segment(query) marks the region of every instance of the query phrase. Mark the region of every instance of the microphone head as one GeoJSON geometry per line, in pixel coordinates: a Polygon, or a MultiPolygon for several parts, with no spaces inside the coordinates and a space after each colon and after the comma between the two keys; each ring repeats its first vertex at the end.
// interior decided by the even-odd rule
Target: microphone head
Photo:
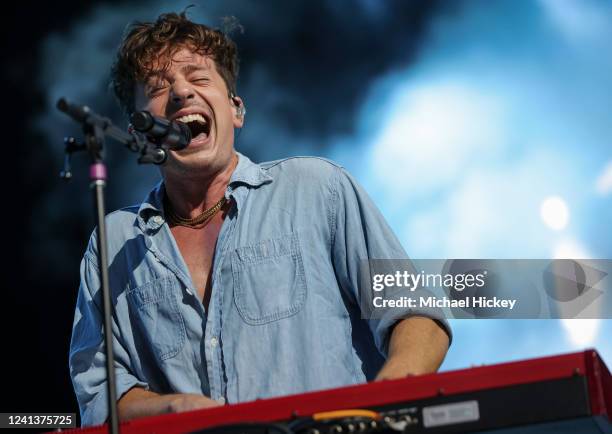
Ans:
{"type": "Polygon", "coordinates": [[[173,150],[181,150],[187,147],[190,142],[192,137],[190,128],[185,124],[181,122],[172,122],[178,128],[179,132],[176,142],[172,147],[173,150]]]}
{"type": "Polygon", "coordinates": [[[146,134],[148,138],[164,148],[174,150],[180,150],[186,148],[191,140],[191,131],[187,125],[183,123],[169,120],[164,118],[154,116],[150,113],[146,111],[141,111],[132,113],[130,120],[134,130],[146,134]]]}
{"type": "Polygon", "coordinates": [[[135,112],[131,114],[130,119],[131,123],[137,131],[142,132],[147,132],[152,128],[154,124],[154,120],[152,116],[149,112],[145,111],[138,111],[140,112],[135,112]]]}

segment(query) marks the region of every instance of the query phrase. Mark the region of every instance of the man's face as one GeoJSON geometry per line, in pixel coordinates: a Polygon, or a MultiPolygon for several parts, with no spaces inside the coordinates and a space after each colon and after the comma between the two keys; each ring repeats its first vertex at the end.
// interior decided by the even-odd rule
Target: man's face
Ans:
{"type": "Polygon", "coordinates": [[[154,65],[155,70],[146,83],[137,83],[135,91],[135,107],[137,111],[146,110],[157,116],[186,123],[191,129],[192,139],[188,147],[180,151],[169,151],[168,162],[161,168],[165,175],[200,175],[213,174],[229,165],[233,156],[234,128],[242,128],[243,118],[236,116],[236,108],[228,94],[227,86],[216,68],[215,62],[210,56],[197,54],[187,48],[182,48],[174,54],[167,69],[162,70],[164,62],[160,62],[160,66],[154,65]]]}

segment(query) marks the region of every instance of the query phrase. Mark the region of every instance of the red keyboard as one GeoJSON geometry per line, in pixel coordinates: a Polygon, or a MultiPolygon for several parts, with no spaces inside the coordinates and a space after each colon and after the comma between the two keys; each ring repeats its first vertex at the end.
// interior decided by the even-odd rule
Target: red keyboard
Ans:
{"type": "MultiPolygon", "coordinates": [[[[437,433],[479,432],[512,433],[612,433],[610,418],[612,411],[612,380],[609,370],[594,349],[582,352],[472,368],[389,381],[385,381],[230,405],[184,413],[150,417],[122,423],[120,429],[123,434],[148,434],[153,433],[180,434],[206,430],[211,433],[246,434],[271,434],[276,430],[286,433],[306,434],[437,433]],[[337,410],[361,410],[342,413],[337,410]]],[[[70,430],[64,432],[89,434],[106,433],[109,429],[105,426],[70,430]]]]}

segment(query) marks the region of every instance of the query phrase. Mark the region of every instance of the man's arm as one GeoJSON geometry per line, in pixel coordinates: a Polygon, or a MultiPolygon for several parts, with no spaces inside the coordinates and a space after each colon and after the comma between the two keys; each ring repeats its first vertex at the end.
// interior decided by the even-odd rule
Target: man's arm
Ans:
{"type": "Polygon", "coordinates": [[[205,396],[196,394],[173,394],[161,395],[144,389],[139,387],[133,387],[120,398],[118,402],[118,415],[121,422],[142,417],[157,415],[168,413],[175,413],[211,407],[221,406],[222,404],[205,396]]]}
{"type": "MultiPolygon", "coordinates": [[[[407,267],[411,264],[408,255],[378,209],[360,185],[344,169],[338,169],[331,190],[335,192],[331,198],[330,221],[335,223],[332,232],[332,254],[334,269],[340,286],[355,303],[366,303],[373,288],[363,278],[362,270],[372,273],[372,264],[364,260],[389,260],[388,267],[407,267]]],[[[441,363],[448,348],[451,333],[441,309],[388,308],[378,311],[368,321],[375,344],[380,353],[387,356],[387,361],[379,373],[377,379],[402,377],[408,375],[435,371],[441,363]]],[[[362,312],[372,312],[372,305],[361,305],[362,312]]]]}
{"type": "Polygon", "coordinates": [[[411,375],[418,375],[436,372],[443,360],[449,347],[449,337],[442,327],[435,321],[429,318],[420,316],[414,316],[403,320],[396,324],[392,331],[389,344],[388,359],[378,374],[376,380],[394,379],[401,378],[411,375]]]}

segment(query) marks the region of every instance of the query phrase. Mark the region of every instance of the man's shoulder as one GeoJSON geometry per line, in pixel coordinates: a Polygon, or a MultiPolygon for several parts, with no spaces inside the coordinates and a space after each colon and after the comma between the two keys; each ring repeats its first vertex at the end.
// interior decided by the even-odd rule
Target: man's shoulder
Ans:
{"type": "Polygon", "coordinates": [[[260,163],[260,166],[274,178],[280,177],[284,177],[315,180],[328,180],[341,169],[343,169],[341,165],[331,160],[325,158],[313,156],[296,156],[260,163]]]}
{"type": "MultiPolygon", "coordinates": [[[[113,211],[105,216],[106,230],[109,248],[128,239],[137,236],[140,231],[137,220],[140,205],[132,205],[113,211]]],[[[86,255],[91,254],[95,255],[97,251],[96,243],[97,233],[97,228],[93,228],[86,251],[86,255]]]]}

